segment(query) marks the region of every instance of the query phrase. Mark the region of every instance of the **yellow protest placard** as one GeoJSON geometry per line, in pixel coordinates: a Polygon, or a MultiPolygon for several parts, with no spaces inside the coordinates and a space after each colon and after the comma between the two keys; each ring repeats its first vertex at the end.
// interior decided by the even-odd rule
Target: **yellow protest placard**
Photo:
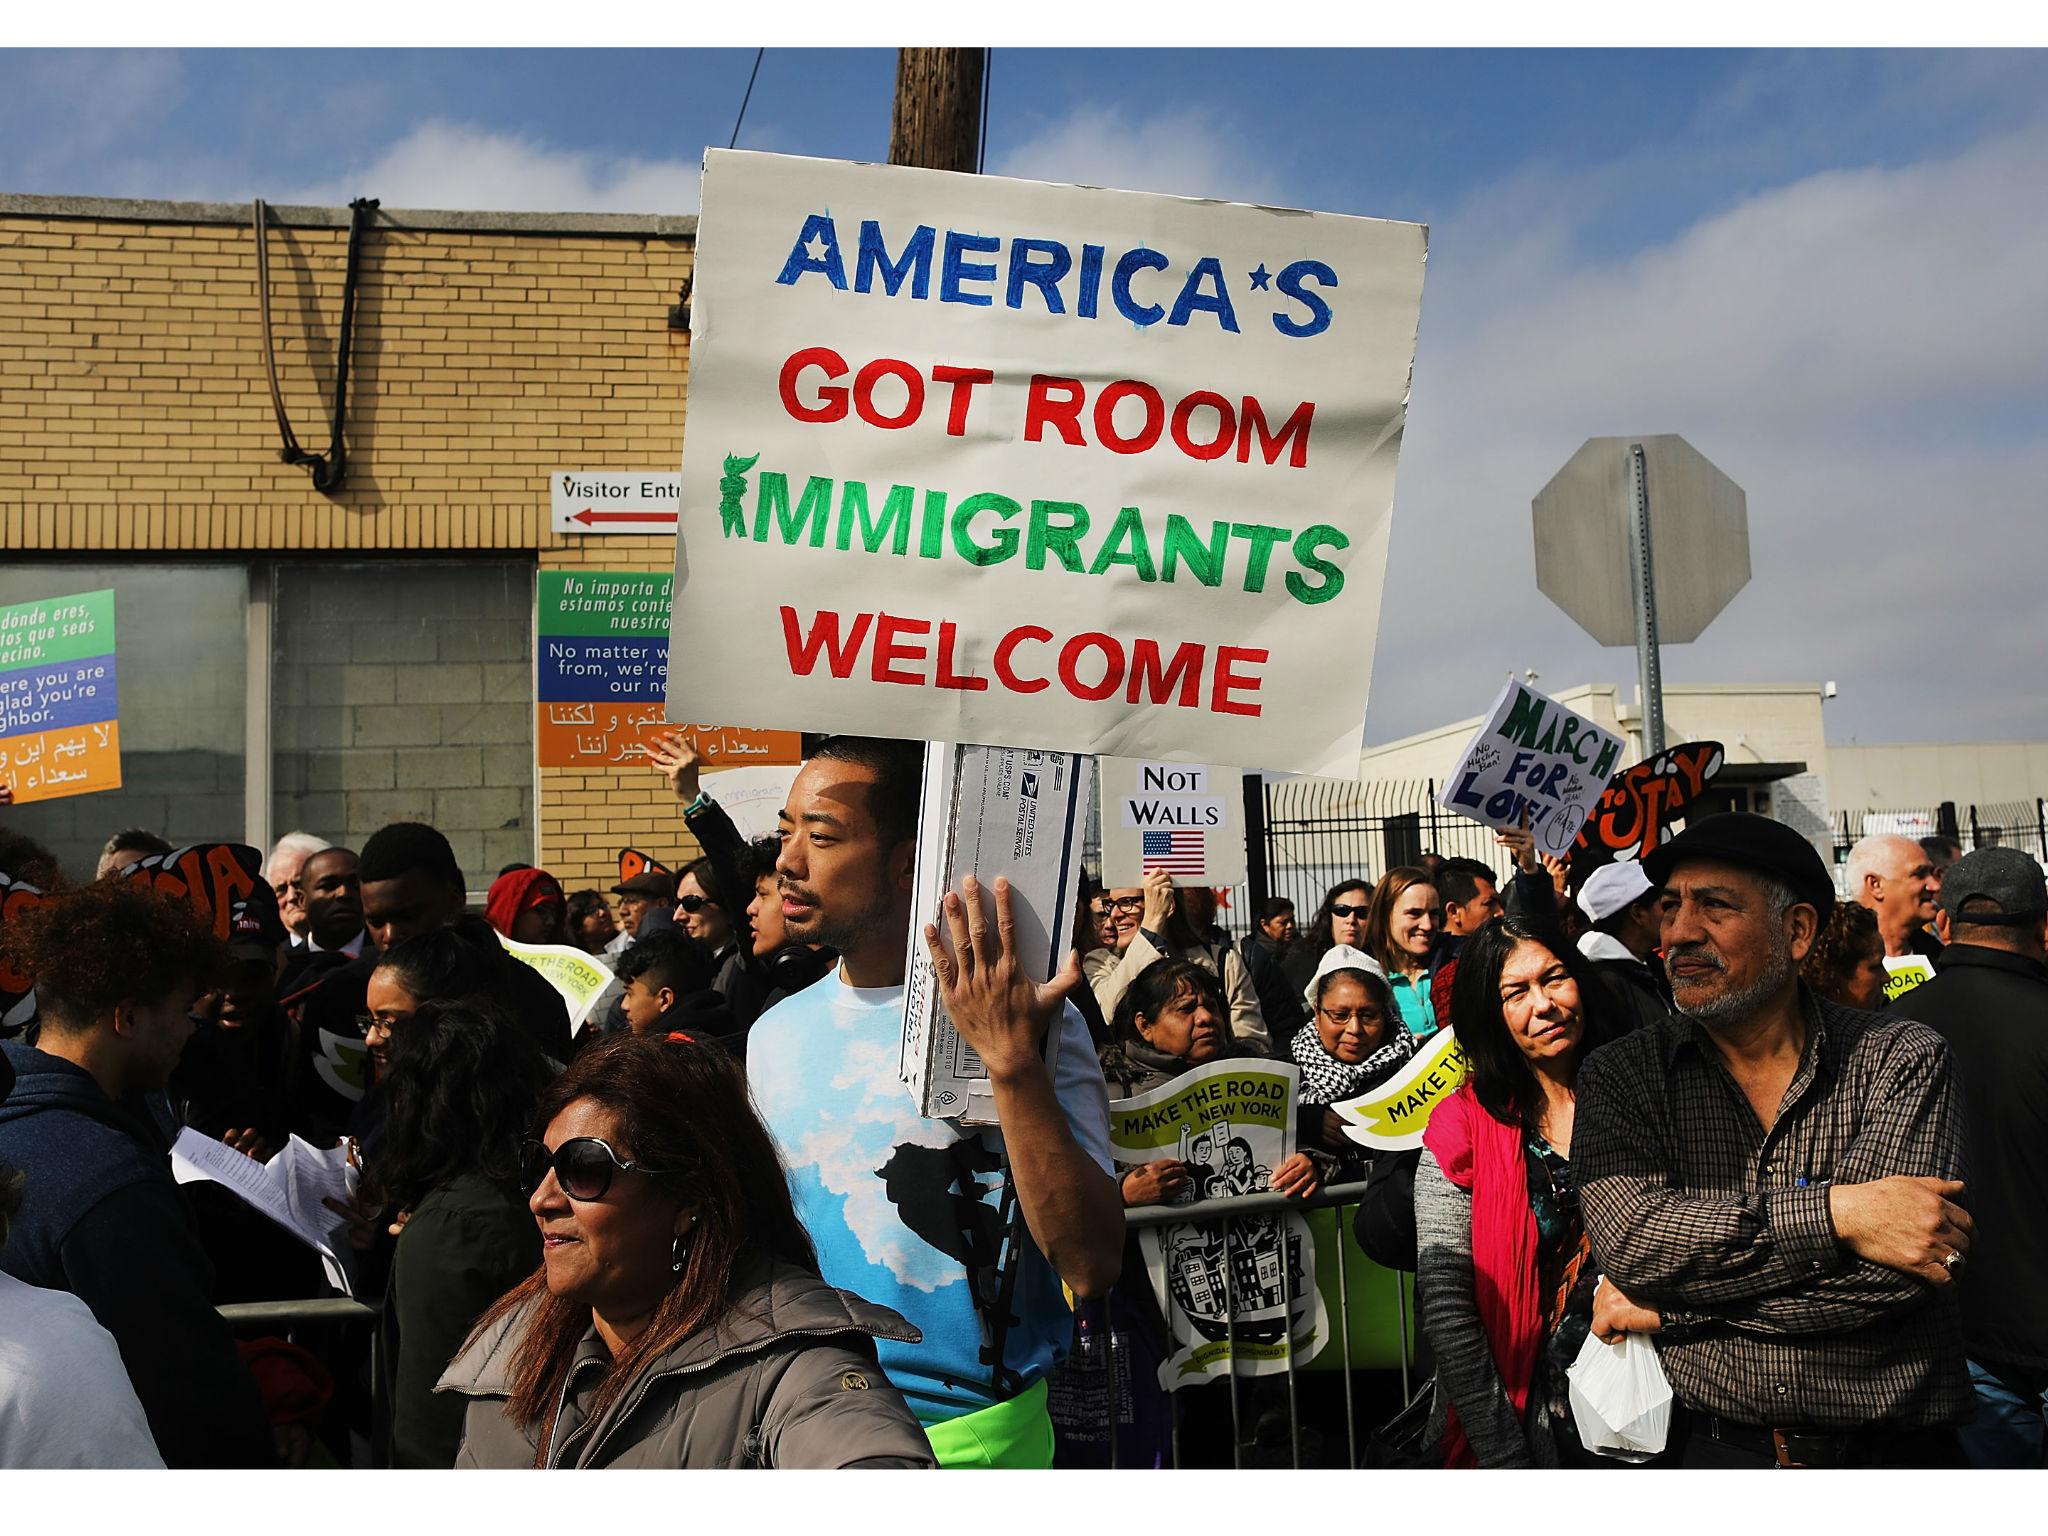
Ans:
{"type": "Polygon", "coordinates": [[[579,949],[564,945],[531,945],[519,943],[500,935],[500,943],[511,954],[540,973],[563,998],[569,1010],[571,1034],[582,1027],[599,998],[614,978],[613,972],[597,958],[579,949]]]}
{"type": "Polygon", "coordinates": [[[1931,961],[1919,954],[1900,957],[1887,957],[1884,962],[1887,975],[1884,988],[1884,998],[1889,1003],[1893,1003],[1924,982],[1933,979],[1935,972],[1931,961]]]}
{"type": "Polygon", "coordinates": [[[1441,1029],[1398,1076],[1356,1098],[1330,1105],[1344,1122],[1345,1135],[1364,1145],[1379,1150],[1404,1150],[1418,1147],[1432,1110],[1463,1083],[1467,1070],[1466,1059],[1450,1028],[1441,1029]]]}

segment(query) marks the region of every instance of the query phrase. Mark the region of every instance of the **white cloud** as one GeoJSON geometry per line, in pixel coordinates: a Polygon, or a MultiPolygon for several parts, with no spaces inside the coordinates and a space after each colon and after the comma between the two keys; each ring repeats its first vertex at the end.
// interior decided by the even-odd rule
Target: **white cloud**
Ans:
{"type": "Polygon", "coordinates": [[[1270,157],[1258,152],[1264,134],[1240,131],[1214,113],[1188,107],[1140,119],[1113,107],[1091,107],[1069,112],[999,158],[989,169],[995,174],[1041,180],[1249,202],[1286,202],[1286,181],[1274,171],[1270,157]]]}
{"type": "Polygon", "coordinates": [[[1588,435],[1679,431],[1746,488],[1754,579],[1698,643],[1666,651],[1673,681],[1842,681],[1829,730],[1873,740],[2048,735],[2048,682],[1986,661],[1992,636],[2015,639],[2038,612],[2048,538],[2038,512],[2048,452],[2048,205],[2023,194],[2048,148],[2048,126],[2037,125],[1902,166],[1834,170],[1765,189],[1621,260],[1577,256],[1570,217],[1598,167],[1559,178],[1546,199],[1540,176],[1471,200],[1435,227],[1368,735],[1379,743],[1477,710],[1507,667],[1537,666],[1553,684],[1633,680],[1633,657],[1596,648],[1534,588],[1529,499],[1588,435]]]}
{"type": "Polygon", "coordinates": [[[341,205],[356,196],[377,196],[386,207],[501,211],[675,213],[695,212],[698,204],[700,165],[695,159],[649,159],[560,148],[522,135],[495,132],[474,125],[437,118],[421,122],[368,163],[340,177],[275,197],[274,201],[341,205]]]}

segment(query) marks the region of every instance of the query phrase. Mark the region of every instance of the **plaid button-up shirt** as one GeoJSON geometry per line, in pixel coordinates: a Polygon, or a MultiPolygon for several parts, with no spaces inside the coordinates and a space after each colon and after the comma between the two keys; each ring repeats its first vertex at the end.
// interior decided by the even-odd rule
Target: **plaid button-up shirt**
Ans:
{"type": "Polygon", "coordinates": [[[1702,1027],[1676,1014],[1592,1053],[1579,1073],[1572,1154],[1588,1235],[1604,1273],[1633,1301],[1660,1309],[1667,1329],[1655,1339],[1676,1399],[1699,1411],[1750,1424],[1832,1430],[1876,1425],[1933,1427],[1965,1418],[1970,1397],[1955,1291],[1860,1259],[1835,1241],[1828,1187],[1900,1175],[1962,1177],[1961,1133],[1947,1047],[1932,1030],[1904,1018],[1844,1008],[1802,989],[1810,1036],[1774,1123],[1766,1130],[1702,1027]]]}

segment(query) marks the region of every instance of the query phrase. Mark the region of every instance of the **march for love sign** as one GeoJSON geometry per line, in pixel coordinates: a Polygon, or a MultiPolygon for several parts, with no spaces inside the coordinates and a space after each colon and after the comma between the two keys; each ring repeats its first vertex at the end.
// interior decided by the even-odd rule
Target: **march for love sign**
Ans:
{"type": "Polygon", "coordinates": [[[670,674],[670,717],[1278,769],[1355,778],[1427,246],[1421,225],[895,167],[711,150],[702,182],[673,631],[677,653],[721,659],[670,674]]]}
{"type": "Polygon", "coordinates": [[[1525,818],[1539,848],[1562,858],[1570,850],[1620,761],[1626,745],[1620,737],[1511,677],[1439,792],[1439,804],[1480,823],[1504,829],[1516,828],[1525,818]]]}

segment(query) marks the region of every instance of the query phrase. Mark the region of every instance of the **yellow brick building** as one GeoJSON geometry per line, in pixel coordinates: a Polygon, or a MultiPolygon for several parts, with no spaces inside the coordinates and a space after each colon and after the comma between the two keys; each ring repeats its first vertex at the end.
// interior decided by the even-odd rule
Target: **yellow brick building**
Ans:
{"type": "MultiPolygon", "coordinates": [[[[429,819],[446,830],[476,888],[506,862],[536,861],[575,885],[611,883],[623,843],[676,859],[692,851],[677,806],[651,770],[539,770],[533,754],[534,581],[542,567],[669,571],[674,539],[551,533],[549,476],[562,470],[673,471],[681,449],[689,343],[669,315],[691,270],[694,217],[374,211],[360,236],[346,414],[347,479],[332,496],[316,491],[306,468],[284,463],[267,374],[255,223],[251,207],[0,195],[0,605],[111,586],[117,593],[124,788],[15,809],[9,823],[53,845],[75,871],[113,830],[142,824],[180,841],[224,836],[262,844],[293,826],[354,843],[390,819],[429,819]]],[[[349,209],[279,207],[268,210],[269,324],[283,404],[299,442],[327,451],[351,220],[349,209]]]]}

